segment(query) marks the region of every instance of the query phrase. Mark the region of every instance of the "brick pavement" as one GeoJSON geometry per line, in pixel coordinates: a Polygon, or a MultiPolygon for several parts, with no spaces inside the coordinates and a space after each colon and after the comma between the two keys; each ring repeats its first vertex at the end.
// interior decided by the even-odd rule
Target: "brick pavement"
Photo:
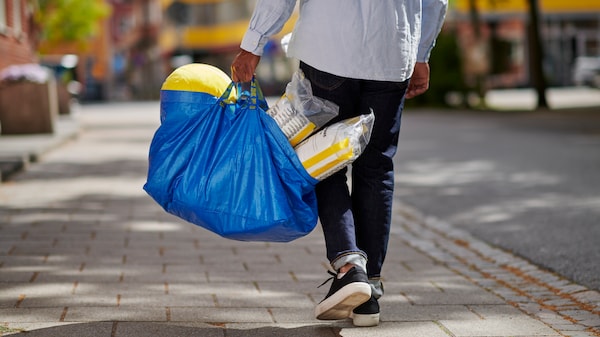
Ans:
{"type": "Polygon", "coordinates": [[[328,277],[322,235],[319,229],[307,236],[291,243],[250,243],[227,240],[168,215],[143,192],[148,144],[158,122],[158,103],[83,106],[80,116],[82,130],[78,138],[46,154],[40,161],[0,186],[0,335],[21,336],[246,336],[466,336],[597,336],[600,328],[599,294],[542,270],[512,255],[489,246],[437,219],[430,218],[407,206],[397,202],[388,258],[384,271],[386,294],[381,301],[381,325],[373,328],[354,328],[350,321],[324,322],[313,319],[313,307],[325,294],[328,287],[316,288],[328,277]]]}

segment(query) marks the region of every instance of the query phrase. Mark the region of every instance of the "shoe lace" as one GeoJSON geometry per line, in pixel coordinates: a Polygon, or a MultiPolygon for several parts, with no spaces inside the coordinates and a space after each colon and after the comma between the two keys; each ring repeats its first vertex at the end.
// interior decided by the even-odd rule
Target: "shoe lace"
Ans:
{"type": "Polygon", "coordinates": [[[326,271],[331,275],[333,276],[327,279],[321,284],[316,288],[319,288],[321,287],[330,281],[333,281],[337,276],[337,274],[329,270],[326,271]]]}

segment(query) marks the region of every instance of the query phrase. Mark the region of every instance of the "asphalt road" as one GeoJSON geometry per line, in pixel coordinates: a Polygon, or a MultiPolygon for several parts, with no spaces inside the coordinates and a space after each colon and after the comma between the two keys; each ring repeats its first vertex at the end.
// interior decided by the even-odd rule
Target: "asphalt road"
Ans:
{"type": "Polygon", "coordinates": [[[417,208],[424,213],[436,217],[468,231],[480,239],[525,258],[536,264],[566,277],[577,283],[596,290],[600,290],[600,108],[579,112],[569,111],[538,113],[440,112],[405,110],[396,163],[396,182],[397,194],[402,201],[417,208]]]}

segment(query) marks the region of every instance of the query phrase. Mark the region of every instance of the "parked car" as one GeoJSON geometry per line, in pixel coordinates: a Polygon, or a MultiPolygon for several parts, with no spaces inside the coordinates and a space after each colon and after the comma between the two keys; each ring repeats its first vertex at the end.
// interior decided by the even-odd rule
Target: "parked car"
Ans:
{"type": "Polygon", "coordinates": [[[580,86],[590,86],[600,88],[600,57],[589,57],[579,57],[575,59],[573,71],[573,81],[575,85],[580,86]]]}

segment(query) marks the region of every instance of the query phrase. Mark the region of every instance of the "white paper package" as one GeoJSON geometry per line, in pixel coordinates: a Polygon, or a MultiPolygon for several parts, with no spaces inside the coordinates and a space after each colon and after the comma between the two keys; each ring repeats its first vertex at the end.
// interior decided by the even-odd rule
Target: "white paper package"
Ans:
{"type": "Polygon", "coordinates": [[[370,139],[372,127],[374,122],[374,115],[372,111],[370,114],[347,119],[324,128],[299,144],[294,148],[298,156],[304,167],[311,176],[318,180],[322,180],[326,178],[350,164],[360,156],[364,150],[370,139]]]}
{"type": "Polygon", "coordinates": [[[339,107],[332,102],[314,96],[312,92],[311,83],[305,78],[303,71],[299,69],[293,74],[291,82],[286,87],[286,92],[267,112],[277,123],[288,139],[291,145],[295,146],[329,121],[338,115],[339,107]]]}

